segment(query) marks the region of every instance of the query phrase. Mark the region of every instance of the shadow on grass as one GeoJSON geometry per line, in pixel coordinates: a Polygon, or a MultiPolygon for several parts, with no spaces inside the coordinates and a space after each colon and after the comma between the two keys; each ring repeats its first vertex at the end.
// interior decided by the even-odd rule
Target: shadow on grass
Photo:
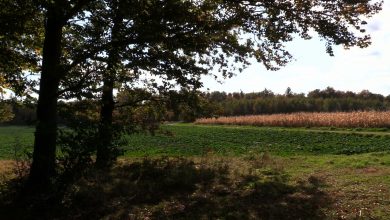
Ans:
{"type": "Polygon", "coordinates": [[[306,181],[294,184],[288,182],[288,177],[282,171],[265,166],[259,167],[253,167],[243,170],[239,167],[232,167],[231,163],[218,161],[196,162],[181,158],[164,158],[121,164],[107,173],[92,171],[69,188],[60,203],[40,204],[39,208],[32,206],[28,208],[15,205],[8,212],[9,219],[216,219],[320,219],[325,218],[323,210],[331,204],[329,197],[321,190],[323,183],[318,179],[311,177],[306,181]],[[238,168],[238,172],[232,171],[238,168]]]}

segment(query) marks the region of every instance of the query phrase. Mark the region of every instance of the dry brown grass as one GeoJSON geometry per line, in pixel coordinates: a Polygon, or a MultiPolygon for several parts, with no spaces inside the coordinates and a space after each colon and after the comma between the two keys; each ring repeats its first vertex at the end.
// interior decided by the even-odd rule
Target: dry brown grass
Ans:
{"type": "Polygon", "coordinates": [[[0,160],[0,190],[3,183],[4,184],[6,181],[15,176],[13,172],[15,167],[15,162],[11,160],[0,160]]]}
{"type": "Polygon", "coordinates": [[[11,171],[14,165],[14,161],[10,160],[0,160],[0,174],[6,173],[11,171]]]}
{"type": "Polygon", "coordinates": [[[215,124],[238,125],[268,126],[287,127],[332,127],[361,128],[379,128],[390,127],[390,111],[381,112],[373,111],[366,111],[364,112],[347,112],[325,113],[302,113],[283,114],[261,115],[239,116],[212,118],[205,118],[197,119],[195,123],[198,124],[215,124]]]}

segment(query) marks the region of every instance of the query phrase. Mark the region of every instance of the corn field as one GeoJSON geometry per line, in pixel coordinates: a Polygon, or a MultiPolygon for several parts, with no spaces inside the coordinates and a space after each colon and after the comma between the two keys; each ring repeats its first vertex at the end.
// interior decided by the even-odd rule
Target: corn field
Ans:
{"type": "Polygon", "coordinates": [[[237,125],[269,126],[288,127],[333,127],[356,128],[377,128],[390,127],[390,111],[381,112],[373,111],[366,111],[362,112],[345,112],[323,113],[305,113],[301,112],[299,113],[283,114],[261,115],[237,116],[213,118],[201,118],[196,120],[195,124],[214,124],[237,125]]]}

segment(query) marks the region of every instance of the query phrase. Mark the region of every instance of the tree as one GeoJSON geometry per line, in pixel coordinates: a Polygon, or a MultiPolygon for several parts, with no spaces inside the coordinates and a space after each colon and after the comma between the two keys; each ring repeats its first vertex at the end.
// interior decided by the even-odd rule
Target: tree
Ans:
{"type": "Polygon", "coordinates": [[[35,136],[33,158],[33,162],[31,166],[30,177],[30,183],[33,185],[39,185],[45,187],[50,183],[50,179],[55,173],[55,157],[56,147],[57,125],[57,104],[60,81],[65,77],[66,72],[63,71],[61,64],[61,59],[63,56],[62,45],[63,47],[63,30],[65,26],[71,24],[70,19],[80,13],[88,1],[80,0],[68,1],[58,0],[56,1],[44,1],[39,6],[45,13],[45,35],[42,52],[42,59],[41,76],[39,84],[39,97],[37,107],[37,122],[35,136]]]}
{"type": "Polygon", "coordinates": [[[290,87],[287,87],[287,88],[284,94],[286,97],[290,97],[294,95],[290,87]]]}
{"type": "MultiPolygon", "coordinates": [[[[112,113],[114,109],[114,100],[113,96],[114,84],[132,84],[141,75],[147,72],[160,79],[163,83],[159,84],[152,81],[146,84],[155,92],[163,93],[177,85],[190,89],[196,89],[200,87],[199,76],[207,73],[211,64],[220,65],[224,75],[228,74],[225,56],[216,49],[225,46],[228,42],[225,38],[229,35],[235,41],[234,34],[228,34],[235,23],[220,25],[212,13],[204,13],[207,8],[215,11],[215,5],[205,2],[202,7],[187,1],[142,1],[138,3],[119,0],[117,1],[107,1],[107,20],[100,19],[99,23],[107,25],[108,34],[103,40],[109,42],[107,47],[103,47],[103,53],[108,55],[98,59],[105,62],[107,67],[102,76],[103,80],[101,118],[100,126],[101,140],[97,154],[97,164],[104,168],[109,161],[109,151],[111,139],[112,113]],[[131,73],[130,77],[123,77],[122,72],[131,73]],[[214,55],[210,55],[210,49],[215,48],[214,55]],[[205,67],[199,66],[200,61],[205,67]]],[[[229,53],[244,57],[249,56],[248,49],[237,43],[224,50],[229,53]]],[[[102,24],[94,27],[102,28],[102,24]]]]}
{"type": "Polygon", "coordinates": [[[0,93],[5,88],[12,90],[15,95],[21,96],[26,95],[30,85],[29,82],[30,80],[26,78],[26,74],[32,74],[32,72],[37,70],[41,48],[42,39],[41,35],[43,31],[42,25],[43,21],[42,13],[37,8],[32,1],[27,0],[25,1],[1,1],[0,4],[0,85],[0,93]]]}
{"type": "Polygon", "coordinates": [[[35,135],[33,159],[30,174],[29,181],[32,186],[36,186],[43,189],[50,184],[50,178],[55,174],[55,160],[57,124],[57,102],[59,85],[61,80],[65,74],[61,65],[61,61],[63,54],[62,48],[63,42],[63,28],[75,22],[69,22],[74,16],[81,12],[82,8],[88,1],[81,0],[67,1],[63,0],[49,1],[35,1],[31,0],[23,1],[10,1],[2,1],[1,9],[2,25],[1,31],[2,45],[1,56],[7,57],[1,61],[0,72],[10,84],[16,94],[25,94],[27,89],[26,84],[29,80],[26,76],[26,71],[36,71],[40,72],[39,90],[38,92],[39,96],[37,107],[37,122],[35,135]]]}
{"type": "MultiPolygon", "coordinates": [[[[283,42],[291,41],[295,33],[306,39],[310,39],[309,30],[314,29],[326,42],[326,52],[333,56],[332,46],[341,44],[347,47],[355,46],[364,47],[369,45],[369,36],[365,35],[359,36],[352,27],[364,33],[363,27],[367,22],[363,20],[364,16],[369,17],[380,9],[380,3],[341,1],[302,1],[294,3],[287,1],[266,2],[262,1],[202,1],[198,2],[184,1],[143,1],[139,2],[117,1],[111,1],[110,10],[114,11],[112,20],[111,40],[114,40],[111,49],[108,53],[110,62],[107,66],[112,68],[113,64],[127,63],[126,68],[133,70],[143,70],[161,78],[165,86],[170,87],[174,84],[196,88],[200,86],[199,75],[205,74],[216,65],[223,76],[232,76],[236,70],[243,69],[234,65],[229,65],[229,57],[233,58],[235,64],[240,63],[245,67],[248,63],[249,58],[253,57],[264,64],[269,70],[277,70],[279,66],[283,66],[290,60],[291,56],[283,47],[283,42]],[[126,50],[127,57],[119,55],[121,47],[142,48],[142,50],[126,50]],[[116,33],[126,40],[125,45],[118,42],[114,43],[116,33]],[[118,4],[124,8],[135,8],[139,11],[118,10],[118,4]],[[148,24],[140,28],[139,23],[144,24],[148,24]],[[143,57],[138,61],[140,53],[143,57]],[[254,40],[250,34],[255,34],[254,40]],[[185,75],[191,76],[186,80],[185,75]],[[171,79],[177,80],[172,84],[171,79]]],[[[98,153],[98,159],[108,155],[108,151],[104,150],[110,144],[109,129],[112,123],[112,112],[114,108],[113,93],[113,78],[118,73],[109,68],[108,73],[111,79],[104,83],[101,127],[103,140],[102,153],[98,153]]]]}

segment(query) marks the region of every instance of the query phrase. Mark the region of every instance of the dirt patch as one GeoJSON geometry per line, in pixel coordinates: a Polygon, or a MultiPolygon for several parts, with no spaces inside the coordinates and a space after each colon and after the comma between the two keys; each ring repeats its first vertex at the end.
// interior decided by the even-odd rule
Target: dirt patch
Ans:
{"type": "Polygon", "coordinates": [[[380,170],[378,168],[372,167],[365,167],[367,168],[358,169],[357,172],[358,173],[368,174],[373,173],[378,173],[380,170]]]}
{"type": "Polygon", "coordinates": [[[14,166],[14,161],[10,160],[0,160],[0,174],[3,174],[11,171],[14,166]]]}
{"type": "Polygon", "coordinates": [[[381,167],[367,167],[363,168],[355,169],[353,173],[352,171],[351,174],[354,173],[358,175],[365,176],[373,176],[371,177],[378,176],[385,176],[390,175],[390,170],[389,168],[381,167]]]}

